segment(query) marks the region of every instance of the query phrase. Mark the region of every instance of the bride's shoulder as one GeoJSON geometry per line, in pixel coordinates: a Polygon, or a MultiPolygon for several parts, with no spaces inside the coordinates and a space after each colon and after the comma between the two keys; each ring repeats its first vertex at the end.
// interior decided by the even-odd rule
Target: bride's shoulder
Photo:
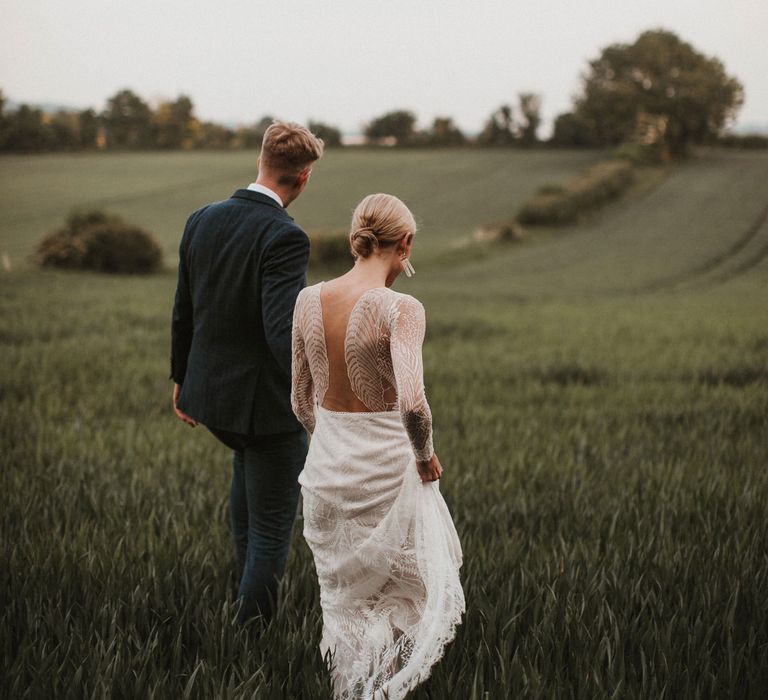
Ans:
{"type": "Polygon", "coordinates": [[[320,283],[302,288],[296,298],[294,313],[300,312],[303,313],[312,308],[313,302],[319,298],[319,293],[320,283]]]}
{"type": "Polygon", "coordinates": [[[318,294],[321,286],[322,282],[315,283],[317,284],[306,286],[301,289],[297,297],[297,304],[300,300],[304,300],[314,295],[318,294]]]}
{"type": "Polygon", "coordinates": [[[387,288],[392,300],[400,304],[412,306],[419,306],[423,307],[422,303],[414,296],[410,294],[396,291],[390,288],[387,288]]]}
{"type": "Polygon", "coordinates": [[[423,304],[415,297],[409,294],[396,291],[389,289],[390,310],[393,321],[403,317],[424,321],[425,313],[423,304]]]}

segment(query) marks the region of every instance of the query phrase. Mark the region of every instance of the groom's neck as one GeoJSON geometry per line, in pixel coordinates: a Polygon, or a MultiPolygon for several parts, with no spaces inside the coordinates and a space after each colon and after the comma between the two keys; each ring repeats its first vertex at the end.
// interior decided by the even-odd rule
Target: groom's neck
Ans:
{"type": "Polygon", "coordinates": [[[295,200],[298,195],[294,188],[281,185],[278,180],[266,173],[260,171],[256,180],[256,183],[268,188],[277,194],[280,198],[286,209],[290,203],[295,200]]]}

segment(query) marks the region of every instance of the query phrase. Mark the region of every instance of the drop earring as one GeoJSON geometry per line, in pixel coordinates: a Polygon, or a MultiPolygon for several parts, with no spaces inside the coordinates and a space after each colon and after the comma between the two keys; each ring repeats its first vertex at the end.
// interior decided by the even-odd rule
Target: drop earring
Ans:
{"type": "Polygon", "coordinates": [[[408,257],[401,259],[401,265],[407,277],[411,277],[415,274],[415,270],[412,264],[410,262],[408,257]]]}

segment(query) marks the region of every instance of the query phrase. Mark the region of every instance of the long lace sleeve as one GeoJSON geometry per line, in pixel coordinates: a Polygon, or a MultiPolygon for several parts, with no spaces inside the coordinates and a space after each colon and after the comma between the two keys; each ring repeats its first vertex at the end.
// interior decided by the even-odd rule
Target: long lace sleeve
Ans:
{"type": "Polygon", "coordinates": [[[314,403],[314,388],[302,330],[301,318],[303,310],[301,296],[297,301],[294,311],[292,327],[292,361],[291,404],[294,414],[310,434],[314,431],[315,424],[314,403]]]}
{"type": "Polygon", "coordinates": [[[425,332],[425,314],[423,306],[414,297],[405,296],[396,303],[391,324],[390,349],[395,380],[399,411],[418,461],[427,461],[433,456],[432,418],[424,387],[423,376],[422,345],[425,332]]]}

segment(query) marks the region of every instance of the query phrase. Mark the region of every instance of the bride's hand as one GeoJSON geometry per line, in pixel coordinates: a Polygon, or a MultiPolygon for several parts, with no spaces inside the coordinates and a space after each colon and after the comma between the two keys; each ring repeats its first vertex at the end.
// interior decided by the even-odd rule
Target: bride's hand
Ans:
{"type": "Polygon", "coordinates": [[[417,461],[417,468],[422,481],[423,482],[437,481],[443,475],[443,470],[439,460],[436,454],[433,454],[430,460],[426,461],[417,461]]]}

